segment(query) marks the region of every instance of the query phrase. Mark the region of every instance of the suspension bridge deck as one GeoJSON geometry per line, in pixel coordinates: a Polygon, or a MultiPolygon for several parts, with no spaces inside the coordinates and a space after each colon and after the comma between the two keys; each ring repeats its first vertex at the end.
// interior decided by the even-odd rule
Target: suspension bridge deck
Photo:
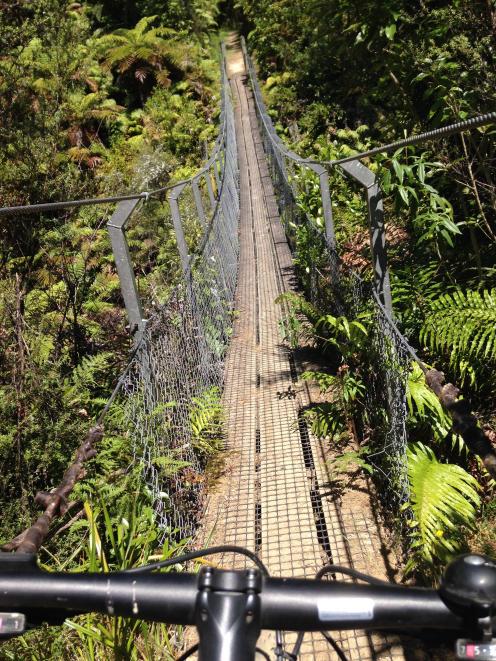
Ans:
{"type": "MultiPolygon", "coordinates": [[[[345,494],[339,504],[327,495],[329,481],[322,446],[309,432],[301,416],[301,410],[312,402],[310,390],[297,385],[299,365],[281,340],[279,326],[284,311],[274,301],[280,294],[294,288],[293,262],[281,222],[258,127],[252,95],[247,83],[239,51],[234,45],[229,58],[231,87],[236,107],[236,127],[240,173],[241,222],[240,227],[240,259],[236,300],[237,317],[226,366],[224,398],[227,420],[227,450],[223,474],[210,493],[201,542],[242,545],[256,551],[273,575],[313,577],[324,564],[332,562],[387,578],[387,555],[368,495],[356,490],[345,494]]],[[[396,639],[388,640],[360,632],[346,632],[336,638],[350,659],[404,659],[403,652],[396,639]]],[[[338,658],[320,634],[306,636],[301,652],[304,659],[333,659],[338,658]]],[[[259,643],[268,652],[274,648],[274,637],[265,634],[259,643]]],[[[292,643],[297,637],[292,634],[285,636],[285,642],[292,643]]]]}

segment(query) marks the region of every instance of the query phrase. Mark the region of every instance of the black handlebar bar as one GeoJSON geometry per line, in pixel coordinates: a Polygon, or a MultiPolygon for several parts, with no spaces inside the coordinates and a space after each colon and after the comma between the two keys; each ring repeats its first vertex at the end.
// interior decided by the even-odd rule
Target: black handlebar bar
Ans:
{"type": "MultiPolygon", "coordinates": [[[[297,579],[261,578],[261,629],[304,631],[315,631],[335,629],[425,628],[464,629],[466,621],[452,612],[444,603],[436,591],[422,588],[388,587],[297,579]]],[[[48,620],[50,609],[64,610],[70,613],[95,612],[115,616],[131,617],[174,624],[196,625],[195,610],[200,588],[200,574],[156,574],[131,576],[124,572],[108,574],[63,574],[39,572],[35,574],[0,576],[0,610],[45,611],[48,620]]]]}
{"type": "Polygon", "coordinates": [[[303,631],[340,630],[348,629],[413,631],[420,629],[453,630],[477,635],[483,622],[491,621],[496,602],[496,565],[486,557],[470,555],[460,558],[447,572],[441,591],[392,585],[360,585],[335,581],[271,578],[254,569],[228,571],[204,567],[199,574],[179,573],[137,573],[83,574],[49,573],[37,569],[35,556],[0,554],[0,610],[25,614],[29,623],[58,623],[70,614],[92,612],[137,618],[172,624],[197,625],[200,636],[200,659],[252,659],[256,641],[261,629],[303,631]]]}

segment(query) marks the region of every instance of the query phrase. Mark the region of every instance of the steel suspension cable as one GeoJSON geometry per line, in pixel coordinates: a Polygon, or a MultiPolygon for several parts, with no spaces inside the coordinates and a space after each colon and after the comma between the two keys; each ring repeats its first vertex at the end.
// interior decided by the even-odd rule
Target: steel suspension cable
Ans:
{"type": "Polygon", "coordinates": [[[496,112],[485,113],[463,121],[458,122],[418,134],[409,136],[401,140],[390,143],[343,158],[325,161],[310,159],[305,159],[307,163],[316,164],[327,166],[334,166],[346,163],[370,156],[382,153],[388,153],[395,150],[430,140],[435,140],[440,138],[487,125],[496,124],[496,112]]]}

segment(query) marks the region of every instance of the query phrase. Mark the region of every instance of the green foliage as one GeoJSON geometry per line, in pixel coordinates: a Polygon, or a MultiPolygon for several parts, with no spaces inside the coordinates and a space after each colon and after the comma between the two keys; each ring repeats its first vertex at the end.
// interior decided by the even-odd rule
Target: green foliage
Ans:
{"type": "Polygon", "coordinates": [[[332,458],[326,462],[326,463],[332,475],[337,474],[337,475],[348,474],[352,471],[360,470],[364,470],[370,475],[374,475],[374,468],[367,460],[368,455],[371,451],[371,448],[367,445],[363,445],[357,450],[349,450],[332,458]]]}
{"type": "Polygon", "coordinates": [[[474,552],[496,557],[496,499],[493,499],[483,505],[480,518],[477,522],[472,534],[470,541],[470,547],[474,552]]]}
{"type": "Polygon", "coordinates": [[[378,158],[379,163],[386,164],[387,169],[381,168],[380,173],[382,190],[387,194],[392,196],[397,213],[405,209],[410,213],[418,244],[421,245],[430,243],[436,245],[443,241],[452,248],[454,236],[461,234],[460,227],[462,223],[455,223],[453,215],[453,208],[450,202],[438,192],[436,188],[426,181],[433,178],[437,173],[444,171],[445,167],[441,162],[431,162],[427,160],[428,153],[406,155],[409,163],[405,163],[404,149],[399,149],[390,157],[378,158]]]}
{"type": "Polygon", "coordinates": [[[330,345],[336,347],[345,358],[349,357],[364,350],[367,344],[368,334],[367,328],[358,320],[349,320],[343,316],[336,317],[328,314],[319,318],[316,325],[316,329],[319,334],[319,339],[322,339],[326,345],[330,345]]]}
{"type": "Polygon", "coordinates": [[[496,289],[479,291],[458,289],[452,293],[444,294],[432,303],[425,322],[421,332],[421,338],[434,350],[449,354],[451,366],[464,378],[467,374],[475,379],[473,368],[469,361],[473,360],[494,362],[496,358],[496,289]]]}
{"type": "Polygon", "coordinates": [[[414,553],[407,564],[406,570],[411,571],[419,566],[434,567],[438,562],[444,563],[463,548],[463,539],[460,526],[471,527],[474,523],[480,500],[477,481],[458,465],[441,463],[436,458],[433,451],[420,442],[408,448],[408,473],[411,489],[410,504],[414,517],[410,524],[414,541],[412,548],[414,553]]]}
{"type": "Polygon", "coordinates": [[[365,393],[365,385],[358,377],[350,372],[347,366],[342,366],[336,375],[317,371],[306,371],[301,374],[301,379],[315,382],[318,386],[321,393],[329,397],[329,401],[313,405],[304,411],[305,418],[309,421],[312,432],[317,438],[327,438],[339,440],[346,436],[347,424],[352,417],[361,398],[365,393]]]}
{"type": "MultiPolygon", "coordinates": [[[[49,571],[77,571],[106,572],[123,570],[157,560],[167,559],[182,552],[187,540],[175,542],[169,537],[160,543],[150,496],[141,486],[141,467],[137,467],[114,484],[100,477],[93,481],[85,480],[77,492],[83,503],[78,503],[84,515],[77,520],[69,530],[42,549],[41,558],[43,568],[49,571]]],[[[61,627],[49,627],[36,630],[2,645],[2,658],[9,659],[29,658],[38,661],[50,658],[77,659],[92,661],[111,659],[145,660],[150,658],[171,661],[174,657],[174,645],[167,626],[131,619],[92,615],[72,617],[61,627]]]]}
{"type": "Polygon", "coordinates": [[[107,70],[116,70],[120,77],[120,84],[131,92],[137,89],[142,104],[145,99],[145,90],[150,90],[150,85],[146,84],[150,77],[160,85],[167,87],[172,84],[171,73],[172,68],[178,72],[183,72],[187,66],[185,59],[187,45],[183,43],[173,29],[164,27],[152,27],[152,23],[156,22],[157,16],[149,16],[141,18],[133,29],[122,28],[101,37],[96,42],[96,50],[104,54],[103,67],[107,70]]]}
{"type": "Polygon", "coordinates": [[[439,260],[433,260],[423,264],[408,263],[395,265],[392,271],[391,278],[393,304],[396,316],[401,320],[403,330],[407,336],[417,337],[423,324],[432,299],[437,298],[451,288],[452,284],[445,278],[442,272],[442,266],[439,260]]]}
{"type": "Polygon", "coordinates": [[[304,323],[291,309],[286,316],[278,320],[278,323],[280,335],[283,342],[287,342],[291,349],[297,349],[301,339],[305,333],[305,328],[304,323]]]}
{"type": "MultiPolygon", "coordinates": [[[[167,541],[159,554],[154,554],[157,548],[157,531],[152,507],[140,493],[136,492],[111,510],[103,499],[93,506],[88,502],[84,503],[85,517],[75,528],[86,537],[86,543],[78,547],[71,557],[79,556],[78,571],[102,572],[117,571],[144,564],[154,559],[166,559],[181,550],[183,545],[170,545],[167,541]]],[[[76,658],[86,659],[115,658],[137,659],[146,658],[146,653],[156,658],[173,658],[173,646],[166,626],[132,619],[103,617],[88,615],[66,621],[66,626],[77,634],[78,640],[74,640],[71,646],[76,658]]],[[[66,563],[60,563],[59,568],[63,570],[66,563]]]]}
{"type": "Polygon", "coordinates": [[[199,452],[208,456],[211,455],[220,448],[222,442],[223,432],[223,409],[220,398],[221,394],[218,387],[213,386],[192,399],[192,404],[189,413],[193,445],[199,452]]]}
{"type": "Polygon", "coordinates": [[[322,316],[317,309],[302,296],[293,292],[286,292],[278,297],[275,302],[286,306],[287,313],[280,324],[281,335],[294,348],[301,342],[309,341],[320,344],[323,348],[335,347],[345,358],[349,358],[365,349],[368,338],[368,331],[365,325],[359,320],[349,320],[343,316],[336,316],[329,314],[322,316]]]}
{"type": "Polygon", "coordinates": [[[95,355],[83,357],[81,361],[73,371],[70,377],[66,382],[66,388],[64,391],[64,398],[68,406],[82,406],[99,405],[100,401],[95,397],[95,393],[100,389],[102,383],[108,383],[109,366],[110,368],[113,355],[109,352],[103,352],[95,355]]]}
{"type": "MultiPolygon", "coordinates": [[[[278,132],[302,155],[329,161],[492,110],[496,77],[494,63],[494,9],[481,0],[465,0],[413,3],[402,0],[352,2],[348,0],[305,0],[290,4],[275,0],[239,0],[250,24],[249,44],[255,52],[259,72],[266,80],[264,95],[278,132]]],[[[487,423],[494,423],[495,291],[496,228],[494,210],[496,200],[494,130],[491,126],[362,160],[377,177],[383,191],[387,241],[395,319],[412,346],[425,346],[428,362],[436,362],[453,379],[461,382],[476,414],[487,423]]],[[[373,320],[363,317],[345,321],[323,309],[311,321],[296,307],[284,323],[283,335],[293,347],[302,341],[336,350],[329,354],[363,373],[368,385],[373,320]]],[[[345,267],[356,269],[365,280],[371,276],[370,239],[363,193],[337,167],[328,169],[339,254],[345,267]]],[[[322,268],[323,247],[318,238],[322,223],[320,195],[315,175],[295,173],[291,175],[300,215],[294,227],[283,217],[296,258],[297,274],[304,291],[314,291],[315,266],[326,278],[328,263],[322,268]]],[[[455,456],[457,449],[445,447],[452,423],[414,365],[407,380],[408,437],[434,443],[441,456],[455,456]]],[[[333,388],[335,377],[326,374],[318,378],[333,400],[312,414],[317,433],[332,433],[340,414],[333,388]]],[[[442,540],[431,540],[432,549],[419,533],[413,562],[424,571],[436,570],[449,553],[442,540]]],[[[455,474],[458,468],[435,462],[426,448],[414,477],[418,488],[422,471],[455,474]]],[[[373,425],[372,436],[382,434],[381,425],[389,416],[377,402],[377,417],[368,410],[362,421],[373,425]]],[[[452,527],[441,532],[454,548],[458,543],[452,527]]],[[[447,505],[446,519],[459,526],[458,513],[447,505]]],[[[459,461],[468,464],[462,441],[458,438],[459,461]]]]}
{"type": "Polygon", "coordinates": [[[304,411],[304,417],[309,424],[312,433],[316,438],[323,439],[327,439],[335,441],[339,441],[346,437],[346,419],[343,411],[338,402],[332,401],[312,405],[312,406],[304,411]]]}
{"type": "Polygon", "coordinates": [[[319,241],[314,228],[311,223],[307,220],[302,224],[292,226],[295,249],[293,258],[296,270],[302,285],[306,291],[310,290],[312,285],[312,278],[316,268],[322,267],[325,263],[325,255],[323,251],[323,244],[322,240],[319,241]]]}
{"type": "MultiPolygon", "coordinates": [[[[100,196],[156,188],[197,168],[206,144],[216,135],[218,110],[218,56],[210,39],[218,4],[204,1],[158,3],[153,0],[69,4],[62,0],[34,0],[28,3],[7,3],[0,13],[0,109],[3,119],[0,128],[0,197],[3,206],[100,196]]],[[[33,495],[55,487],[95,417],[99,414],[126,359],[130,348],[119,282],[105,225],[114,210],[114,204],[0,218],[0,329],[0,454],[2,521],[2,540],[9,540],[40,512],[33,495]]],[[[176,280],[179,268],[176,243],[170,217],[161,201],[151,201],[135,212],[128,235],[141,293],[151,301],[163,302],[176,280]]],[[[96,458],[86,465],[87,477],[74,491],[75,503],[101,492],[122,504],[130,484],[124,475],[134,459],[127,434],[122,403],[115,402],[107,415],[105,435],[96,458]]],[[[193,435],[202,459],[219,445],[214,393],[208,409],[207,394],[191,408],[193,435]]],[[[73,658],[62,638],[33,633],[33,658],[73,658]]],[[[173,456],[152,458],[165,478],[186,474],[190,465],[173,456]]],[[[141,658],[161,658],[163,646],[145,653],[146,635],[138,634],[141,658]]],[[[78,527],[55,540],[64,548],[66,538],[77,541],[78,527]]],[[[195,226],[185,227],[191,244],[198,240],[195,226]]],[[[13,658],[27,658],[27,647],[13,658]]],[[[162,411],[160,421],[167,427],[168,417],[162,411]]],[[[110,658],[108,648],[99,657],[110,658]]]]}
{"type": "Polygon", "coordinates": [[[133,25],[142,17],[158,14],[162,25],[172,26],[177,30],[190,34],[194,33],[197,38],[205,41],[210,30],[216,28],[216,19],[218,12],[218,3],[207,0],[195,0],[186,3],[181,0],[170,0],[166,3],[161,0],[128,0],[124,3],[117,4],[112,0],[92,0],[93,12],[97,21],[110,28],[119,27],[123,25],[133,25]]]}
{"type": "Polygon", "coordinates": [[[315,381],[323,395],[330,392],[334,393],[339,401],[342,409],[350,412],[355,402],[359,401],[364,395],[366,390],[365,385],[356,374],[351,373],[347,366],[342,366],[335,376],[326,372],[313,371],[306,371],[301,374],[301,379],[315,381]]]}
{"type": "Polygon", "coordinates": [[[158,456],[153,459],[153,464],[159,468],[161,472],[164,476],[169,478],[177,475],[183,469],[191,466],[191,463],[183,460],[176,460],[169,456],[158,456]]]}
{"type": "Polygon", "coordinates": [[[438,441],[443,441],[447,436],[452,426],[452,422],[449,415],[443,408],[438,398],[430,388],[426,384],[424,374],[416,362],[413,362],[409,373],[407,382],[406,395],[410,422],[427,424],[430,430],[434,431],[434,438],[438,441]]]}
{"type": "Polygon", "coordinates": [[[283,306],[285,313],[283,318],[279,320],[279,329],[282,340],[288,342],[291,348],[295,349],[300,343],[305,342],[313,341],[315,333],[315,324],[319,317],[318,311],[302,296],[293,292],[285,292],[276,298],[275,303],[283,306]]]}

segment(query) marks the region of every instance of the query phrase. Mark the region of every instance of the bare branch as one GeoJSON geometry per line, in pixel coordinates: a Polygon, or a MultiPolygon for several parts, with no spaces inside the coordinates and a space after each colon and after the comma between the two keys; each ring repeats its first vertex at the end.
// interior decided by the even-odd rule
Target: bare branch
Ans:
{"type": "Polygon", "coordinates": [[[496,453],[488,436],[478,424],[476,418],[471,412],[468,402],[458,398],[460,391],[457,387],[450,383],[445,384],[445,373],[432,369],[426,372],[426,382],[436,395],[453,420],[453,431],[461,436],[471,452],[481,458],[485,467],[491,476],[496,479],[496,453]]]}
{"type": "Polygon", "coordinates": [[[93,446],[103,438],[103,425],[97,425],[90,429],[77,451],[74,461],[66,470],[58,487],[49,493],[43,492],[37,492],[35,502],[45,508],[43,514],[41,514],[33,525],[10,541],[2,546],[2,551],[14,551],[22,553],[36,553],[43,543],[47,535],[51,524],[54,519],[66,513],[69,507],[68,502],[68,497],[75,485],[85,474],[84,463],[94,457],[98,453],[93,446]]]}

